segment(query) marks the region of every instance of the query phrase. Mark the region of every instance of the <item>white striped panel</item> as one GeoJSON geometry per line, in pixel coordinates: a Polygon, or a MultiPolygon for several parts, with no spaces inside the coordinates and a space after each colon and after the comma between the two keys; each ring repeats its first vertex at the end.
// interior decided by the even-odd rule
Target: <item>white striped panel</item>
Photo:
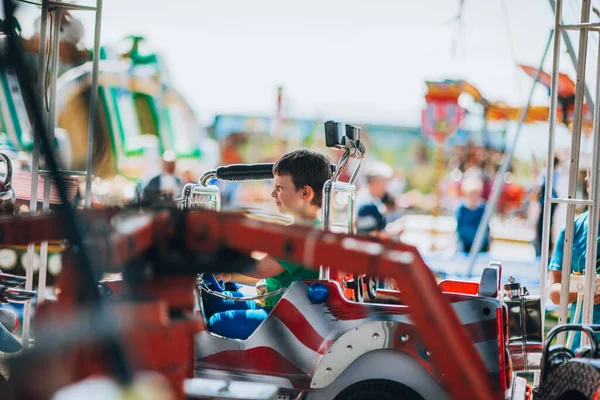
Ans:
{"type": "Polygon", "coordinates": [[[496,373],[500,371],[499,361],[498,346],[498,340],[494,339],[486,341],[477,343],[476,342],[475,347],[481,356],[489,372],[496,373]]]}

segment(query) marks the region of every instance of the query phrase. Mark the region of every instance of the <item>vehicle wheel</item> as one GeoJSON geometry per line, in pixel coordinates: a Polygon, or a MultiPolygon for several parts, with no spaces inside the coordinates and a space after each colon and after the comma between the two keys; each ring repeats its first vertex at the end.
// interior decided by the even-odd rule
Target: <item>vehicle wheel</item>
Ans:
{"type": "Polygon", "coordinates": [[[375,300],[377,295],[378,285],[379,283],[378,278],[371,277],[367,277],[367,292],[368,296],[371,300],[375,300]]]}
{"type": "Polygon", "coordinates": [[[354,277],[354,300],[357,302],[364,302],[364,283],[363,276],[361,275],[355,274],[354,277]]]}
{"type": "Polygon", "coordinates": [[[423,400],[423,398],[413,390],[401,384],[387,380],[368,380],[360,382],[354,384],[345,389],[336,396],[334,400],[371,400],[375,399],[380,400],[423,400]]]}

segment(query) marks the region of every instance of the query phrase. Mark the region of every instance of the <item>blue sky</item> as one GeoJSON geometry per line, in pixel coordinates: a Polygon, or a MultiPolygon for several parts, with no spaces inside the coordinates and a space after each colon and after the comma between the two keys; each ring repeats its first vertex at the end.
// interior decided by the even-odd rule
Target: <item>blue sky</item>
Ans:
{"type": "MultiPolygon", "coordinates": [[[[465,0],[462,31],[454,20],[459,8],[459,0],[307,0],[303,1],[249,0],[192,1],[188,0],[104,0],[102,38],[103,44],[116,45],[127,34],[141,34],[148,38],[150,48],[161,54],[167,62],[176,85],[189,100],[205,123],[209,123],[216,113],[253,113],[267,115],[274,113],[276,87],[283,84],[285,92],[285,111],[288,116],[311,117],[409,124],[418,124],[424,103],[425,80],[456,78],[468,80],[477,86],[487,98],[518,105],[525,104],[532,80],[517,69],[516,62],[538,66],[554,20],[548,0],[465,0]]],[[[93,13],[85,12],[74,14],[84,21],[87,30],[86,43],[92,45],[93,13]]],[[[22,19],[25,36],[31,32],[28,22],[40,12],[30,5],[22,19]]],[[[548,104],[548,91],[539,87],[534,97],[536,104],[548,104]]],[[[561,59],[561,71],[573,74],[574,70],[565,52],[561,59]]],[[[544,66],[550,71],[552,56],[551,52],[544,66]]]]}

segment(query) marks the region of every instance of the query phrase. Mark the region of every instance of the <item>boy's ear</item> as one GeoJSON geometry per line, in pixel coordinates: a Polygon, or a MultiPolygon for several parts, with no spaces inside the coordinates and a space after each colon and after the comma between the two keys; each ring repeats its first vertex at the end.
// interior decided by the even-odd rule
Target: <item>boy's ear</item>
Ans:
{"type": "Polygon", "coordinates": [[[303,200],[306,201],[312,201],[312,199],[314,196],[314,191],[311,186],[305,185],[301,190],[301,195],[303,200]]]}

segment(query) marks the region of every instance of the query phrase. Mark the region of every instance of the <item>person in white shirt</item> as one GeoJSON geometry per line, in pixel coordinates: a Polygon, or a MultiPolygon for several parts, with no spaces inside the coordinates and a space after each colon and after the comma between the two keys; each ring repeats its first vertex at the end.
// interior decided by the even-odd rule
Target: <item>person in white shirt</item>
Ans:
{"type": "Polygon", "coordinates": [[[183,187],[183,181],[179,177],[175,175],[176,165],[176,154],[171,150],[167,150],[163,155],[163,169],[162,173],[152,178],[145,187],[143,197],[146,202],[153,202],[162,199],[173,199],[177,197],[181,194],[183,187]]]}
{"type": "Polygon", "coordinates": [[[359,190],[357,194],[357,208],[358,212],[357,227],[358,232],[362,234],[372,234],[384,231],[387,224],[385,216],[386,209],[382,199],[387,189],[387,184],[393,176],[393,169],[387,164],[377,161],[370,161],[365,166],[366,186],[359,190]]]}

